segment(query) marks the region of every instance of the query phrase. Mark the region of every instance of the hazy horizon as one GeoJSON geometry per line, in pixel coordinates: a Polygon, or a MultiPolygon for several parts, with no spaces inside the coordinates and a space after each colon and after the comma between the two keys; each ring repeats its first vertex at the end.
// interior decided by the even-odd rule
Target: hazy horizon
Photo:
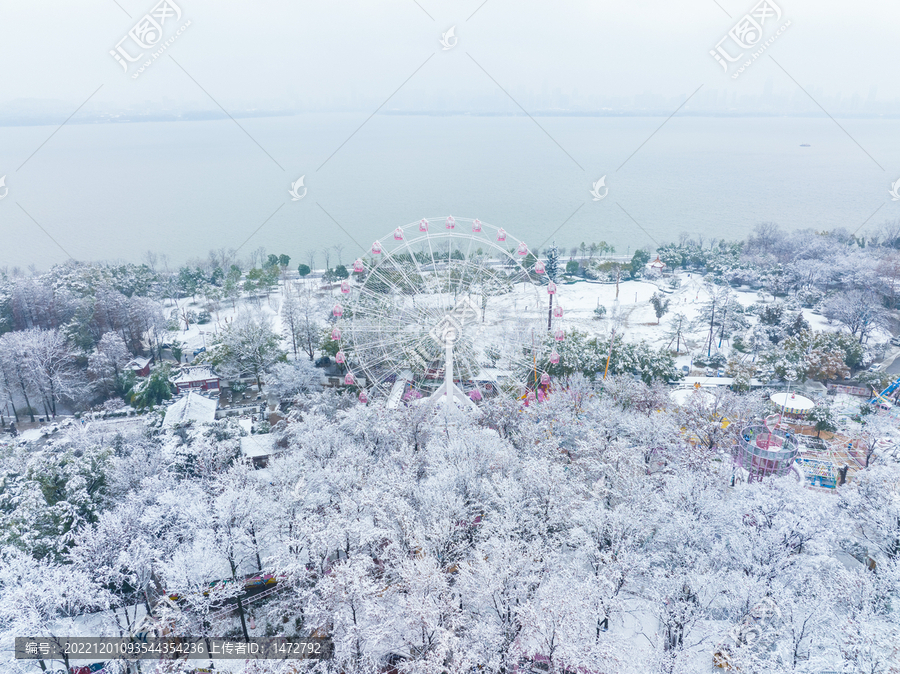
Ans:
{"type": "Polygon", "coordinates": [[[888,192],[900,177],[900,81],[896,76],[900,6],[863,1],[848,11],[842,3],[805,0],[704,0],[680,6],[653,0],[637,5],[476,0],[461,5],[420,0],[393,0],[325,5],[274,0],[254,7],[228,1],[212,7],[185,0],[53,0],[42,5],[8,5],[0,9],[0,57],[6,65],[0,106],[0,263],[44,267],[63,259],[137,259],[148,249],[183,259],[204,256],[209,248],[273,246],[281,240],[294,256],[330,237],[338,242],[364,241],[424,215],[448,212],[513,225],[534,245],[565,222],[560,239],[617,241],[622,247],[646,245],[684,231],[742,238],[760,221],[776,221],[787,229],[846,227],[850,232],[900,218],[900,201],[888,192]],[[611,198],[595,201],[588,190],[604,176],[611,198]],[[294,202],[288,190],[303,175],[310,194],[294,202]]]}

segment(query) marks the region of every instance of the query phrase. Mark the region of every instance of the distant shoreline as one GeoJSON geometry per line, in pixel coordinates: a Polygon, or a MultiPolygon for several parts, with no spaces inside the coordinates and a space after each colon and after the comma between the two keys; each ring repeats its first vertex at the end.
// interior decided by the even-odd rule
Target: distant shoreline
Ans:
{"type": "MultiPolygon", "coordinates": [[[[219,111],[198,111],[181,113],[129,114],[112,114],[108,113],[76,116],[69,120],[68,124],[94,124],[213,121],[229,120],[229,116],[219,111]]],[[[631,111],[621,110],[575,111],[563,110],[544,110],[528,113],[532,117],[571,117],[575,118],[596,117],[623,118],[669,117],[672,111],[652,110],[631,111]]],[[[825,113],[813,111],[792,113],[726,111],[728,112],[686,111],[678,111],[678,117],[722,118],[829,118],[825,113]]],[[[523,112],[461,111],[429,111],[383,110],[376,114],[396,116],[445,117],[527,117],[523,112]]],[[[364,114],[363,110],[322,110],[318,111],[256,111],[234,112],[230,117],[244,119],[283,117],[323,114],[364,114]]],[[[0,127],[50,126],[59,124],[66,115],[60,112],[55,115],[36,117],[28,115],[22,116],[4,116],[0,112],[0,127]]],[[[875,114],[871,113],[836,113],[831,117],[846,119],[900,120],[900,113],[875,114]]]]}

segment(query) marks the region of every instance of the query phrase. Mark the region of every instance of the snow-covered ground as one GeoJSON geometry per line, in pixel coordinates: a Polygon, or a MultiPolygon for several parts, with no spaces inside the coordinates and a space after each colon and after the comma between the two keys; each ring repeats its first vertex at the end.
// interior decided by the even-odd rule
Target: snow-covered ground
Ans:
{"type": "MultiPolygon", "coordinates": [[[[687,331],[682,353],[701,350],[709,329],[698,324],[698,317],[709,297],[701,278],[696,274],[682,272],[664,278],[623,281],[617,284],[581,280],[571,283],[559,282],[554,304],[564,308],[563,319],[554,319],[554,326],[595,335],[609,335],[612,325],[611,314],[617,313],[617,334],[629,341],[645,341],[655,348],[670,347],[672,339],[670,329],[676,314],[683,314],[693,328],[687,331]],[[671,302],[667,311],[658,321],[649,298],[659,291],[671,302]],[[593,311],[600,305],[606,308],[606,317],[598,320],[593,311]],[[680,286],[673,290],[670,283],[675,278],[680,286]],[[614,311],[618,291],[618,310],[614,311]]],[[[168,340],[177,339],[184,344],[185,359],[192,360],[194,351],[210,344],[216,333],[243,312],[266,316],[277,334],[285,334],[280,311],[286,287],[311,286],[321,303],[320,319],[323,325],[333,303],[350,301],[337,287],[324,288],[320,279],[282,281],[268,297],[242,298],[233,307],[231,302],[221,301],[219,310],[212,312],[212,321],[204,325],[193,324],[186,331],[182,324],[179,330],[168,332],[168,340]]],[[[512,293],[492,299],[487,307],[486,323],[497,328],[512,316],[540,323],[546,320],[547,298],[545,289],[517,285],[512,293]]],[[[805,308],[802,315],[814,331],[840,331],[841,325],[805,308]]],[[[770,294],[762,298],[756,291],[744,287],[732,290],[733,296],[743,307],[772,300],[770,294]]],[[[202,299],[178,301],[179,312],[184,307],[197,311],[202,308],[202,299]]],[[[682,355],[676,360],[679,366],[689,364],[690,355],[682,355]]],[[[873,340],[885,341],[891,336],[887,333],[875,333],[873,340]]],[[[726,337],[721,347],[727,356],[730,352],[730,341],[726,337]]],[[[890,362],[894,353],[893,349],[885,362],[890,362]]],[[[167,311],[175,307],[170,301],[167,311]]],[[[751,325],[757,319],[751,315],[751,325]]]]}
{"type": "MultiPolygon", "coordinates": [[[[169,331],[163,341],[170,342],[175,338],[184,345],[182,349],[185,358],[190,362],[193,358],[193,352],[211,344],[217,333],[241,313],[261,314],[271,321],[272,329],[279,334],[283,333],[280,311],[285,282],[280,282],[278,290],[271,293],[268,298],[262,296],[257,299],[242,298],[233,305],[230,301],[221,301],[219,310],[211,312],[211,322],[204,324],[192,324],[186,331],[182,320],[178,331],[169,331]]],[[[205,303],[199,296],[194,301],[190,298],[179,300],[177,306],[180,314],[182,308],[197,311],[202,309],[205,303]]],[[[167,301],[164,308],[168,312],[177,307],[171,301],[167,301]]]]}

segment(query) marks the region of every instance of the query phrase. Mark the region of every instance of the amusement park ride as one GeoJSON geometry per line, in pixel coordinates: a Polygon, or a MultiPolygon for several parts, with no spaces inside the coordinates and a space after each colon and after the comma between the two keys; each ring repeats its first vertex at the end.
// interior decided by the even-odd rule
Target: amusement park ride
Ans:
{"type": "MultiPolygon", "coordinates": [[[[767,416],[763,424],[747,427],[742,432],[735,449],[734,462],[736,467],[747,471],[749,481],[755,481],[771,475],[782,476],[793,471],[798,479],[804,479],[810,486],[832,488],[837,486],[839,472],[842,479],[846,479],[848,461],[859,460],[852,452],[853,440],[845,450],[819,443],[820,447],[810,446],[814,453],[801,452],[801,440],[809,446],[811,439],[794,434],[783,422],[783,415],[796,416],[802,415],[815,405],[812,401],[804,397],[785,393],[777,393],[770,398],[781,408],[781,412],[767,416]],[[837,469],[842,463],[844,468],[837,469]]],[[[873,396],[868,402],[896,414],[894,399],[900,386],[900,377],[879,393],[873,390],[873,396]]],[[[889,441],[884,451],[896,452],[889,441]]]]}
{"type": "Polygon", "coordinates": [[[800,451],[795,437],[788,431],[781,428],[781,414],[774,414],[767,417],[762,425],[751,425],[743,430],[739,439],[735,461],[736,466],[746,470],[750,482],[769,476],[783,476],[792,470],[795,459],[800,451]]]}
{"type": "Polygon", "coordinates": [[[873,388],[874,397],[869,400],[869,404],[892,405],[890,398],[900,387],[900,377],[888,386],[880,393],[876,393],[873,388]]]}
{"type": "Polygon", "coordinates": [[[389,408],[405,404],[420,404],[449,412],[454,408],[475,409],[477,401],[496,395],[501,385],[529,403],[544,393],[550,382],[549,365],[560,362],[555,346],[567,336],[561,326],[563,307],[551,301],[558,288],[547,276],[546,266],[525,244],[502,229],[479,221],[451,217],[425,219],[395,229],[390,235],[373,243],[367,256],[356,260],[353,266],[354,283],[345,280],[339,289],[349,302],[334,305],[332,339],[339,343],[335,361],[347,368],[345,384],[361,384],[360,402],[381,397],[389,408]]]}
{"type": "Polygon", "coordinates": [[[796,434],[784,422],[784,416],[801,417],[814,407],[814,402],[806,397],[786,392],[773,394],[770,400],[781,408],[779,412],[766,417],[762,425],[751,425],[743,430],[736,446],[735,466],[746,471],[748,481],[756,481],[769,476],[784,476],[792,472],[799,481],[805,480],[810,486],[825,487],[836,487],[835,461],[829,456],[802,456],[801,451],[801,436],[796,434]]]}

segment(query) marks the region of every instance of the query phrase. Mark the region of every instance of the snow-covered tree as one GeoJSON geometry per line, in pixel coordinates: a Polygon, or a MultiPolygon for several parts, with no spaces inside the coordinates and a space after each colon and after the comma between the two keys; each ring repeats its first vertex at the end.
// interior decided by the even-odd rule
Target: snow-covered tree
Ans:
{"type": "Polygon", "coordinates": [[[283,401],[287,401],[299,394],[321,390],[321,383],[322,377],[321,372],[309,361],[305,359],[275,363],[269,370],[266,378],[268,391],[283,401]]]}
{"type": "Polygon", "coordinates": [[[314,360],[315,352],[319,347],[322,331],[322,326],[319,319],[324,309],[324,304],[315,294],[310,284],[304,282],[292,290],[286,285],[284,300],[281,311],[282,321],[293,349],[295,359],[299,350],[303,351],[310,360],[314,360]]]}
{"type": "Polygon", "coordinates": [[[874,331],[881,329],[889,329],[888,315],[877,294],[864,290],[853,290],[836,295],[827,302],[825,310],[825,315],[840,322],[849,330],[851,335],[858,336],[859,343],[863,343],[864,339],[874,331]]]}
{"type": "Polygon", "coordinates": [[[36,390],[40,393],[48,415],[56,416],[58,400],[74,395],[80,379],[74,367],[74,354],[61,333],[56,329],[43,331],[26,331],[20,334],[27,340],[22,344],[25,350],[28,373],[36,390]]]}
{"type": "Polygon", "coordinates": [[[559,252],[554,242],[554,244],[546,251],[546,261],[545,268],[547,276],[550,281],[557,282],[559,275],[559,252]]]}
{"type": "Polygon", "coordinates": [[[709,299],[702,306],[695,319],[695,328],[707,332],[705,338],[707,357],[711,356],[713,351],[720,349],[724,339],[728,338],[737,331],[747,327],[747,322],[744,313],[744,308],[735,298],[730,288],[712,283],[705,283],[705,289],[709,299]]]}
{"type": "Polygon", "coordinates": [[[681,352],[681,347],[685,340],[685,334],[689,327],[689,321],[686,315],[682,311],[674,314],[668,323],[669,329],[666,335],[670,340],[667,348],[671,348],[673,341],[675,345],[676,354],[681,352]]]}
{"type": "Polygon", "coordinates": [[[807,413],[807,419],[813,423],[817,432],[819,438],[822,431],[831,432],[837,430],[836,421],[833,411],[830,405],[825,405],[817,404],[814,408],[807,413]]]}
{"type": "Polygon", "coordinates": [[[155,406],[172,397],[172,386],[170,382],[171,370],[168,362],[152,369],[148,377],[135,382],[126,399],[135,407],[141,409],[155,406]]]}
{"type": "Polygon", "coordinates": [[[660,320],[663,315],[668,312],[670,302],[661,292],[654,292],[650,299],[650,300],[659,323],[660,320]]]}
{"type": "Polygon", "coordinates": [[[88,359],[88,366],[87,373],[95,391],[104,396],[112,396],[120,387],[124,374],[124,367],[130,359],[130,355],[124,342],[119,334],[114,332],[108,332],[101,337],[95,353],[91,353],[88,359]]]}
{"type": "MultiPolygon", "coordinates": [[[[31,402],[39,400],[39,392],[35,390],[33,374],[26,365],[26,348],[29,342],[24,331],[22,332],[11,332],[0,336],[0,367],[3,371],[4,388],[13,401],[17,398],[25,403],[25,413],[29,416],[31,423],[35,421],[35,409],[31,402]]],[[[19,414],[13,402],[14,415],[19,419],[19,414]]]]}
{"type": "MultiPolygon", "coordinates": [[[[93,575],[53,561],[35,559],[26,553],[6,547],[0,554],[0,640],[4,654],[2,658],[4,671],[16,671],[15,662],[11,657],[15,636],[70,637],[74,626],[73,618],[85,612],[105,609],[110,603],[109,594],[93,575]]],[[[50,662],[39,661],[41,668],[46,671],[50,662]]],[[[66,654],[63,661],[68,672],[69,658],[66,654]]]]}
{"type": "Polygon", "coordinates": [[[234,379],[251,375],[257,380],[257,386],[261,388],[261,375],[275,363],[285,357],[279,343],[282,338],[274,333],[271,327],[271,321],[263,315],[252,317],[245,314],[240,316],[216,337],[212,351],[211,359],[224,377],[234,379]]]}

